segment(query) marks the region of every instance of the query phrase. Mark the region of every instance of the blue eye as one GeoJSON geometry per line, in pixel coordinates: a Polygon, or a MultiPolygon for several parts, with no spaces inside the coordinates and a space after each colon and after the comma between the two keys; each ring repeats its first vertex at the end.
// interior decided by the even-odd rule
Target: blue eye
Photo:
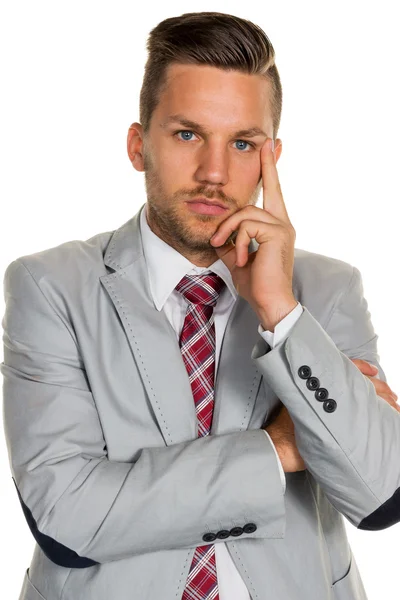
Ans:
{"type": "MultiPolygon", "coordinates": [[[[186,134],[193,135],[193,132],[192,132],[188,130],[184,130],[177,132],[178,136],[180,133],[186,134]]],[[[187,141],[191,141],[187,138],[183,138],[187,141]]]]}
{"type": "MultiPolygon", "coordinates": [[[[249,143],[243,140],[238,140],[234,143],[238,143],[245,144],[249,145],[249,143]]],[[[243,149],[242,147],[241,149],[243,149]]]]}

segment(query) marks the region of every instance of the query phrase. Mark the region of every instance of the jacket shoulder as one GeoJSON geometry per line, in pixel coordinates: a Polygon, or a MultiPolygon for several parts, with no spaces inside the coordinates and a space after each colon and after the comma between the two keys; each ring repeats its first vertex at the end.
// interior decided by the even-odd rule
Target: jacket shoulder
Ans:
{"type": "Polygon", "coordinates": [[[359,270],[349,262],[329,256],[301,249],[295,248],[295,254],[293,278],[293,287],[294,295],[302,305],[306,306],[311,313],[319,320],[321,324],[327,323],[335,308],[339,304],[352,282],[355,275],[361,277],[359,270]]]}
{"type": "Polygon", "coordinates": [[[317,277],[325,281],[330,281],[335,284],[343,280],[349,282],[353,274],[354,266],[350,263],[340,259],[298,248],[295,248],[295,260],[294,269],[299,278],[303,281],[309,278],[315,281],[317,277]]]}
{"type": "Polygon", "coordinates": [[[91,276],[98,277],[108,272],[104,263],[104,253],[115,230],[99,233],[85,240],[71,240],[50,248],[30,254],[22,255],[14,259],[6,268],[4,279],[6,279],[8,273],[13,270],[17,263],[22,263],[38,283],[43,279],[63,280],[69,282],[80,280],[80,275],[84,275],[86,279],[91,276]]]}

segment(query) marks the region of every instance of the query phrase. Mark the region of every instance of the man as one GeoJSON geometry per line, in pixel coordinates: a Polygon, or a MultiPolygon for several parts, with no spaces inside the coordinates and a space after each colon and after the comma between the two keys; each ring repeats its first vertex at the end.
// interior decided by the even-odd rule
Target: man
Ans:
{"type": "Polygon", "coordinates": [[[4,418],[13,479],[27,522],[37,542],[19,600],[98,600],[157,599],[363,600],[366,596],[346,535],[343,516],[359,529],[380,530],[400,521],[399,484],[400,416],[377,355],[377,340],[364,297],[360,271],[346,262],[294,248],[295,232],[286,210],[276,168],[283,144],[276,136],[280,119],[281,89],[271,44],[263,31],[249,21],[218,13],[191,13],[163,21],[150,33],[149,54],[141,95],[141,121],[128,128],[128,152],[134,168],[145,173],[147,201],[136,215],[118,229],[16,259],[7,268],[4,281],[6,305],[4,321],[4,418]],[[255,206],[262,187],[263,208],[255,206]]]}

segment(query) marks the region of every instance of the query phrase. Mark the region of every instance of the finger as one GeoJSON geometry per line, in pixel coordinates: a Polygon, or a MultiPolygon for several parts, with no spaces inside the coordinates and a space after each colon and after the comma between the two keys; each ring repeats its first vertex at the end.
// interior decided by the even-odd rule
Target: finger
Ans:
{"type": "Polygon", "coordinates": [[[224,263],[231,272],[235,265],[237,258],[237,253],[236,246],[232,239],[227,242],[227,243],[215,249],[218,256],[224,263]]]}
{"type": "Polygon", "coordinates": [[[364,360],[360,359],[351,359],[354,364],[358,367],[360,371],[364,374],[374,375],[374,374],[378,373],[378,369],[373,365],[364,360]]]}
{"type": "Polygon", "coordinates": [[[381,382],[383,383],[383,392],[389,395],[394,399],[397,400],[398,398],[397,396],[385,382],[381,382]]]}
{"type": "Polygon", "coordinates": [[[217,231],[210,239],[210,243],[214,246],[222,246],[234,231],[237,231],[240,225],[244,220],[251,219],[255,221],[281,225],[281,221],[259,207],[249,205],[235,213],[222,222],[217,231]]]}
{"type": "Polygon", "coordinates": [[[399,412],[400,412],[400,406],[394,401],[390,395],[386,394],[378,394],[380,398],[384,399],[384,400],[399,412]]]}
{"type": "Polygon", "coordinates": [[[215,248],[217,254],[231,271],[235,266],[244,267],[249,257],[248,249],[251,239],[255,239],[259,245],[272,239],[276,239],[283,235],[288,235],[287,230],[280,224],[277,225],[269,223],[265,223],[258,221],[245,220],[241,222],[238,231],[233,249],[226,252],[224,248],[229,248],[228,244],[219,248],[215,248]]]}
{"type": "Polygon", "coordinates": [[[270,240],[277,239],[286,234],[284,227],[280,224],[263,223],[259,221],[246,220],[241,223],[239,227],[238,234],[236,238],[236,247],[237,257],[240,261],[240,266],[243,266],[247,262],[248,254],[248,247],[251,239],[255,239],[259,245],[270,240]]]}
{"type": "Polygon", "coordinates": [[[400,413],[400,406],[396,404],[398,397],[391,389],[386,382],[374,377],[367,374],[370,371],[376,370],[374,371],[378,372],[377,367],[361,359],[351,359],[352,361],[367,378],[370,379],[374,386],[377,394],[378,395],[383,398],[396,408],[400,413]]]}
{"type": "Polygon", "coordinates": [[[369,379],[370,379],[374,386],[377,393],[383,393],[387,394],[391,396],[395,399],[397,399],[397,395],[393,392],[386,382],[383,381],[372,377],[370,376],[365,376],[369,379]]]}
{"type": "Polygon", "coordinates": [[[236,265],[239,267],[243,267],[246,265],[249,256],[248,249],[252,237],[256,237],[260,235],[259,231],[260,221],[251,221],[247,220],[241,222],[238,230],[238,234],[235,241],[236,251],[236,265]]]}
{"type": "Polygon", "coordinates": [[[263,209],[284,222],[290,222],[286,207],[284,201],[279,180],[274,153],[268,144],[272,141],[271,138],[267,138],[261,149],[260,155],[261,165],[261,169],[263,184],[263,209]]]}

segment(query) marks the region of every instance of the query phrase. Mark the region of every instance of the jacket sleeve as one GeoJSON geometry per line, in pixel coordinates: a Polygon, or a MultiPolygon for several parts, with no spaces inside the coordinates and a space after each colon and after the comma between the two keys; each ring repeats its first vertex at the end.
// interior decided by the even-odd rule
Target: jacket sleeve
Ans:
{"type": "Polygon", "coordinates": [[[6,309],[3,321],[4,362],[0,364],[3,377],[3,409],[5,433],[12,476],[24,514],[34,537],[48,558],[62,566],[80,568],[144,553],[224,542],[227,538],[215,536],[221,530],[228,530],[231,539],[283,538],[286,524],[284,498],[275,450],[261,429],[241,431],[205,437],[168,446],[143,448],[135,462],[109,461],[101,422],[79,350],[73,324],[57,313],[29,271],[29,264],[17,259],[7,267],[4,279],[6,309]]]}
{"type": "MultiPolygon", "coordinates": [[[[302,305],[298,302],[297,306],[276,325],[273,332],[264,329],[261,322],[258,327],[258,332],[271,348],[272,349],[281,341],[286,339],[291,329],[302,313],[303,309],[302,305]]],[[[278,453],[268,432],[264,430],[274,448],[280,472],[284,494],[286,490],[286,476],[278,453]]]]}
{"type": "Polygon", "coordinates": [[[350,359],[359,358],[375,365],[379,369],[378,378],[387,381],[379,362],[377,341],[364,295],[361,272],[353,266],[352,275],[347,286],[338,291],[336,305],[325,330],[306,308],[291,330],[288,338],[269,351],[261,339],[253,348],[252,359],[289,412],[294,423],[296,444],[308,470],[320,485],[334,507],[359,529],[381,530],[400,522],[400,413],[376,393],[374,385],[356,366],[350,359]]]}

